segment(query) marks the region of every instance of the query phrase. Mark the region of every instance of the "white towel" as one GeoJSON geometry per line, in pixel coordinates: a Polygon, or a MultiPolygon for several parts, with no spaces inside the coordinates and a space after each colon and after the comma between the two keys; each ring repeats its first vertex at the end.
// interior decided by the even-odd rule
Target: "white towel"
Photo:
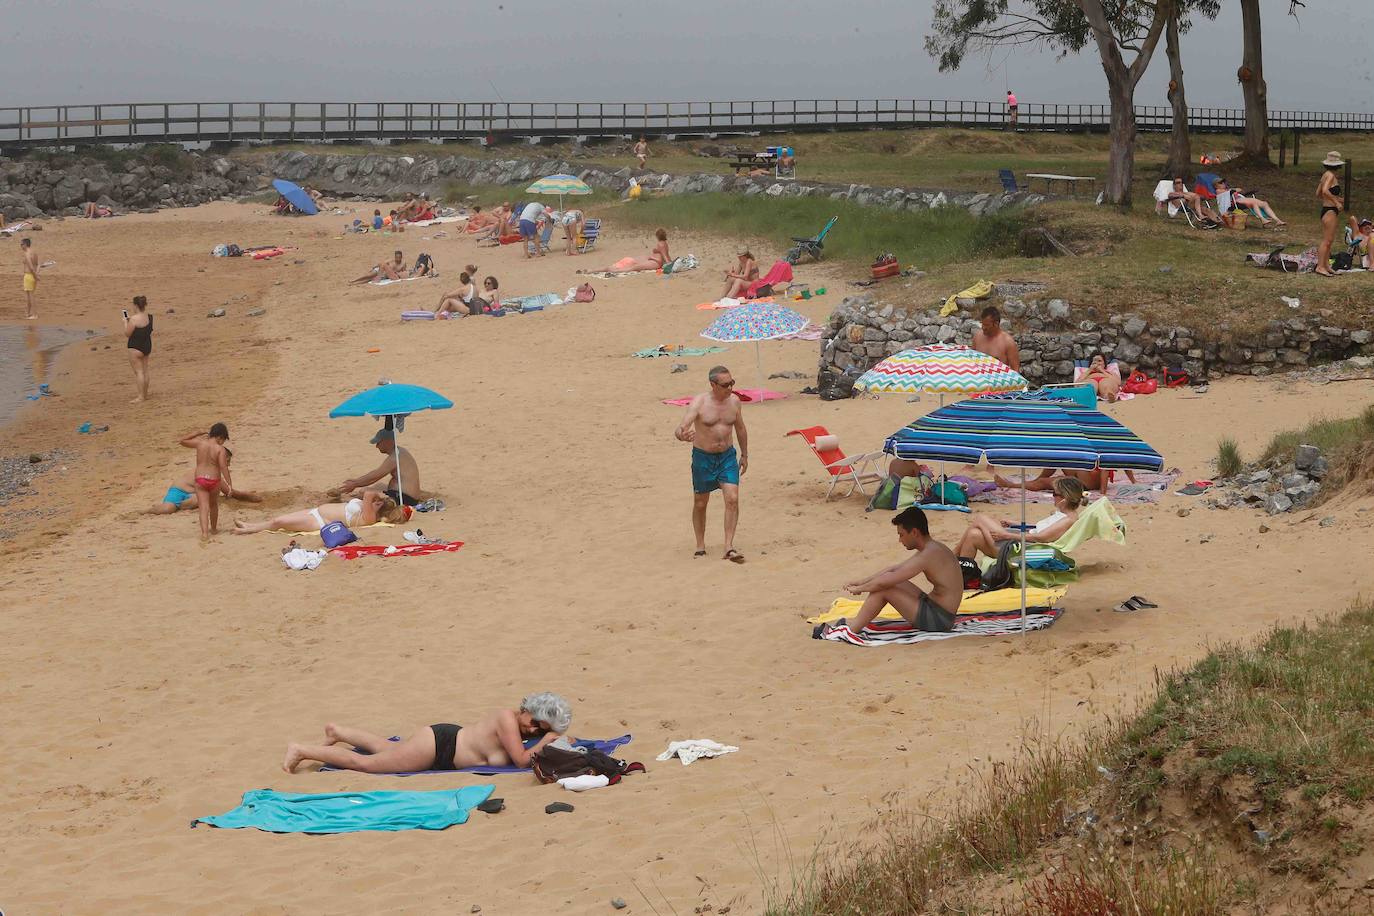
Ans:
{"type": "Polygon", "coordinates": [[[670,742],[666,751],[659,755],[656,760],[665,761],[677,756],[685,767],[696,760],[705,757],[715,757],[734,752],[740,750],[737,746],[724,745],[710,739],[690,739],[686,740],[670,742]]]}
{"type": "Polygon", "coordinates": [[[322,563],[327,555],[327,550],[309,550],[298,547],[282,555],[282,562],[289,568],[294,570],[315,569],[322,563]]]}
{"type": "Polygon", "coordinates": [[[581,776],[558,779],[557,783],[565,789],[576,792],[580,792],[609,786],[609,777],[599,774],[588,774],[581,776]]]}

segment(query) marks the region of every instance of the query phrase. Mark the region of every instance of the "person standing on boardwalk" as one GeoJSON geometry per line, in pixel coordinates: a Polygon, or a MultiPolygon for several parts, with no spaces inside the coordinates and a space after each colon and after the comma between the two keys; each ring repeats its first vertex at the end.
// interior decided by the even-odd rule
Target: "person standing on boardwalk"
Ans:
{"type": "Polygon", "coordinates": [[[149,384],[148,370],[152,343],[153,317],[146,312],[147,302],[146,297],[140,295],[132,298],[135,312],[131,315],[126,309],[123,313],[124,331],[127,341],[127,348],[138,389],[138,397],[130,403],[137,403],[147,400],[149,384]]]}
{"type": "Polygon", "coordinates": [[[748,465],[748,435],[742,416],[742,404],[733,391],[735,381],[726,366],[715,366],[708,373],[711,390],[694,398],[675,434],[678,440],[692,443],[691,467],[694,496],[692,518],[696,544],[694,557],[705,557],[705,532],[706,514],[711,492],[720,489],[725,502],[724,519],[724,559],[743,564],[745,557],[733,547],[739,512],[739,482],[748,465]],[[736,434],[739,440],[738,454],[732,440],[736,434]]]}
{"type": "Polygon", "coordinates": [[[1008,88],[1006,101],[1009,123],[1009,128],[1013,131],[1017,129],[1018,117],[1018,102],[1016,97],[1012,91],[1008,88]]]}
{"type": "Polygon", "coordinates": [[[20,241],[23,276],[23,287],[26,297],[26,320],[33,320],[37,318],[34,312],[34,304],[33,300],[38,281],[38,266],[36,254],[32,248],[32,242],[30,238],[25,238],[20,241]]]}

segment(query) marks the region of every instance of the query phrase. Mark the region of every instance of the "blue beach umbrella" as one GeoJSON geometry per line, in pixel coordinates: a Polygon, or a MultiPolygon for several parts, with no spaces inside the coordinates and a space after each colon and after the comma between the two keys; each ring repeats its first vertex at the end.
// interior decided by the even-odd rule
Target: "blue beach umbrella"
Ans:
{"type": "Polygon", "coordinates": [[[272,183],[273,188],[299,211],[307,215],[315,215],[319,212],[316,204],[309,194],[296,184],[282,179],[274,179],[272,183]]]}
{"type": "MultiPolygon", "coordinates": [[[[353,396],[331,410],[329,414],[330,418],[371,416],[376,417],[403,417],[419,411],[448,409],[454,406],[452,401],[432,390],[421,386],[405,384],[384,384],[353,396]]],[[[404,496],[401,479],[401,464],[398,458],[396,462],[397,490],[404,496]]]]}
{"type": "Polygon", "coordinates": [[[995,395],[944,406],[916,420],[887,438],[883,450],[900,458],[978,463],[1021,468],[1022,490],[1020,536],[1021,558],[1022,621],[1025,615],[1025,548],[1026,518],[1025,469],[1067,468],[1083,470],[1112,469],[1157,471],[1163,468],[1163,457],[1126,427],[1096,410],[1078,407],[1071,402],[1012,395],[995,395]]]}

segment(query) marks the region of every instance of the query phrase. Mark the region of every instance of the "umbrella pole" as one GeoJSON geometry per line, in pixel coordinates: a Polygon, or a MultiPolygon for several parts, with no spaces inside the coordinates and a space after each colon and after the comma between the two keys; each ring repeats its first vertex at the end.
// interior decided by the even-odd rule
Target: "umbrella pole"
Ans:
{"type": "Polygon", "coordinates": [[[762,367],[761,354],[761,346],[760,342],[756,340],[756,366],[759,383],[759,402],[762,403],[764,399],[764,375],[762,367]]]}
{"type": "Polygon", "coordinates": [[[1027,587],[1026,532],[1026,484],[1025,469],[1023,465],[1020,472],[1022,494],[1021,501],[1020,546],[1021,551],[1020,562],[1020,601],[1021,621],[1023,637],[1026,631],[1025,627],[1027,606],[1027,587]]]}
{"type": "MultiPolygon", "coordinates": [[[[945,461],[942,457],[940,464],[940,480],[936,482],[940,489],[940,504],[945,506],[945,490],[943,484],[946,472],[945,465],[945,461]]],[[[940,407],[943,408],[945,400],[943,391],[940,394],[940,407]]]]}
{"type": "Polygon", "coordinates": [[[400,460],[400,446],[398,436],[393,424],[393,441],[394,451],[393,458],[395,462],[395,466],[398,495],[400,499],[400,505],[404,506],[404,494],[402,478],[402,464],[400,460]]]}

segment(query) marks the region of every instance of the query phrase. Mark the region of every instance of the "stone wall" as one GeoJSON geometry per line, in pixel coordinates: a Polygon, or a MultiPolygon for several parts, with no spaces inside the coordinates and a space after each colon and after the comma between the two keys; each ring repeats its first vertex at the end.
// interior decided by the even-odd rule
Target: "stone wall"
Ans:
{"type": "Polygon", "coordinates": [[[84,156],[40,157],[0,160],[0,211],[7,219],[57,215],[80,215],[86,202],[95,202],[122,211],[192,206],[227,196],[234,196],[259,190],[267,185],[267,178],[256,168],[233,159],[186,153],[162,162],[155,157],[132,157],[123,161],[84,156]]]}
{"type": "MultiPolygon", "coordinates": [[[[999,302],[1005,328],[1018,340],[1022,359],[1021,373],[1034,385],[1070,381],[1075,359],[1085,359],[1100,350],[1112,355],[1125,367],[1155,370],[1164,365],[1184,369],[1195,381],[1222,374],[1260,375],[1351,357],[1367,360],[1374,334],[1367,330],[1339,328],[1328,321],[1327,313],[1301,314],[1270,322],[1259,330],[1233,332],[1225,323],[1205,330],[1151,322],[1134,313],[1111,314],[1104,321],[1059,299],[1040,300],[1013,296],[999,302]]],[[[887,355],[924,344],[957,342],[967,345],[977,329],[981,304],[971,302],[945,319],[939,316],[937,307],[900,307],[866,294],[845,298],[830,317],[821,341],[821,383],[827,384],[826,374],[853,379],[887,355]]]]}
{"type": "Polygon", "coordinates": [[[1044,196],[1028,193],[996,194],[928,189],[877,188],[865,185],[816,183],[712,174],[674,175],[658,173],[637,173],[627,168],[609,169],[562,159],[480,159],[457,156],[435,157],[323,154],[292,150],[268,157],[265,170],[276,177],[315,186],[327,194],[395,199],[406,191],[439,194],[449,181],[480,185],[524,185],[544,175],[563,173],[576,175],[592,187],[625,192],[632,177],[643,187],[675,194],[714,192],[783,197],[815,196],[898,210],[923,210],[959,206],[976,216],[1044,201],[1044,196]]]}

